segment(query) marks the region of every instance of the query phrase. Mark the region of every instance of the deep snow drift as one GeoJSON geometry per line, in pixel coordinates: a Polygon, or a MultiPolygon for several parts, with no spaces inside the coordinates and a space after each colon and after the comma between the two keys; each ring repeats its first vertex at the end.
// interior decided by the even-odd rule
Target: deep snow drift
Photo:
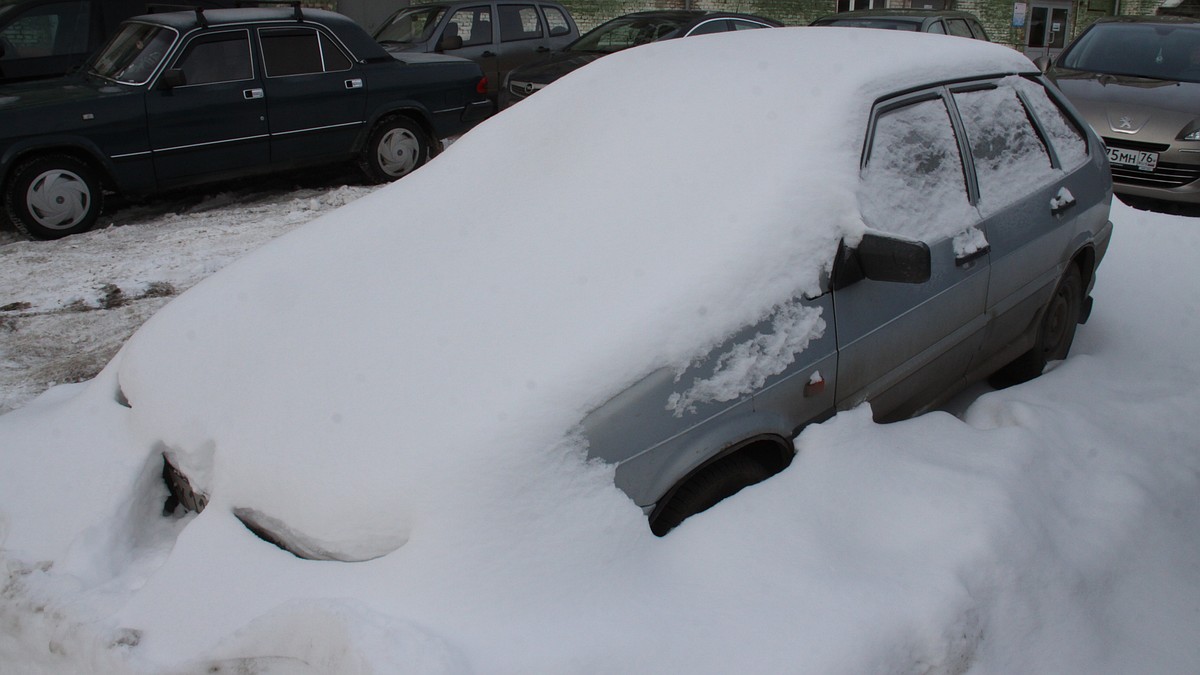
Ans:
{"type": "MultiPolygon", "coordinates": [[[[231,455],[205,438],[234,438],[276,463],[220,475],[226,495],[287,495],[290,482],[347,481],[329,465],[292,462],[278,438],[306,444],[398,438],[387,401],[412,396],[400,382],[377,378],[391,342],[370,335],[369,348],[336,357],[351,367],[332,373],[321,359],[340,346],[344,324],[313,315],[300,342],[263,317],[221,327],[213,323],[255,293],[294,302],[282,281],[309,271],[350,294],[315,291],[302,302],[331,306],[356,325],[443,332],[451,346],[470,340],[470,323],[410,327],[378,306],[379,284],[404,277],[358,266],[315,245],[344,218],[369,216],[401,191],[430,187],[436,164],[274,244],[165,310],[110,367],[89,383],[58,387],[0,418],[0,554],[8,571],[0,597],[0,664],[19,672],[205,672],[214,667],[269,672],[607,672],[1188,673],[1200,670],[1200,432],[1200,377],[1191,355],[1200,295],[1188,262],[1200,244],[1196,221],[1113,206],[1114,240],[1098,276],[1092,320],[1080,329],[1072,355],[1036,381],[979,397],[958,417],[942,411],[892,425],[876,425],[863,407],[804,430],[791,468],[692,519],[662,540],[650,535],[640,510],[612,485],[611,468],[586,462],[576,446],[524,449],[503,433],[463,449],[436,443],[404,455],[406,476],[371,465],[349,467],[365,489],[328,490],[311,504],[311,523],[337,512],[369,527],[380,520],[360,512],[395,479],[397,508],[412,518],[359,540],[391,542],[395,552],[361,563],[303,561],[253,536],[218,499],[201,515],[162,517],[161,451],[188,443],[192,457],[231,455]],[[279,350],[258,352],[268,372],[285,373],[275,359],[297,359],[283,385],[303,388],[310,418],[271,428],[288,416],[273,399],[255,403],[246,392],[273,391],[252,365],[190,359],[213,355],[207,335],[233,342],[276,336],[279,350]],[[381,395],[367,410],[338,407],[363,387],[381,395]],[[275,468],[275,483],[238,484],[239,478],[275,468]],[[195,390],[162,389],[179,370],[195,390]],[[270,267],[283,260],[305,261],[298,271],[270,267]]],[[[536,391],[555,363],[512,374],[511,390],[531,400],[560,393],[536,391]]],[[[470,430],[515,428],[493,401],[490,421],[465,418],[470,430]]],[[[191,255],[183,237],[162,256],[167,267],[191,255]]],[[[78,239],[78,248],[123,232],[128,226],[78,239]]],[[[523,422],[559,433],[557,417],[523,422]]],[[[62,243],[11,247],[50,254],[62,243]]],[[[547,239],[571,258],[573,239],[547,239]]],[[[587,279],[546,293],[580,292],[587,279]]],[[[200,274],[179,273],[179,285],[191,285],[200,274]]],[[[476,250],[470,262],[499,265],[476,250]]],[[[487,228],[467,218],[462,228],[487,228]]]]}

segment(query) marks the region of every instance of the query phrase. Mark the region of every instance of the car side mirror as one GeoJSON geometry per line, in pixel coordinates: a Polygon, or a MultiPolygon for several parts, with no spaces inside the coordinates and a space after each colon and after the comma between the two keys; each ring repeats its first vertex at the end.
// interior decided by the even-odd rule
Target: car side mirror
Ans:
{"type": "Polygon", "coordinates": [[[868,232],[854,249],[842,243],[839,248],[833,283],[835,289],[846,287],[864,278],[884,282],[915,284],[927,282],[931,276],[931,258],[928,245],[923,242],[904,239],[868,232]]]}
{"type": "Polygon", "coordinates": [[[185,86],[187,83],[185,73],[180,69],[169,69],[164,72],[160,80],[162,88],[169,90],[178,87],[185,86]]]}
{"type": "Polygon", "coordinates": [[[1035,65],[1042,73],[1046,73],[1052,65],[1052,59],[1048,56],[1040,56],[1033,61],[1035,65]]]}
{"type": "Polygon", "coordinates": [[[459,49],[463,47],[463,40],[461,36],[451,36],[447,35],[442,37],[437,47],[438,51],[442,51],[459,49]]]}

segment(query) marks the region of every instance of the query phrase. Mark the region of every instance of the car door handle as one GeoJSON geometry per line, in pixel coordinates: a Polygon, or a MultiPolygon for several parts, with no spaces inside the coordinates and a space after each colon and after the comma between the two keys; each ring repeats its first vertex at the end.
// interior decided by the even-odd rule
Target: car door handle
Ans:
{"type": "Polygon", "coordinates": [[[249,89],[243,90],[243,95],[244,99],[249,100],[253,100],[260,99],[264,98],[264,93],[263,89],[259,88],[249,89]]]}
{"type": "Polygon", "coordinates": [[[489,50],[484,52],[479,56],[484,57],[495,57],[496,55],[495,53],[489,50]]]}
{"type": "Polygon", "coordinates": [[[1050,202],[1051,213],[1057,215],[1076,205],[1076,201],[1072,194],[1066,188],[1062,188],[1050,202]]]}
{"type": "Polygon", "coordinates": [[[351,79],[345,80],[345,89],[359,89],[363,87],[363,80],[360,78],[355,78],[351,79]]]}
{"type": "Polygon", "coordinates": [[[990,252],[990,246],[985,245],[968,254],[956,258],[955,262],[956,266],[961,267],[967,266],[974,261],[986,255],[990,252]]]}
{"type": "Polygon", "coordinates": [[[536,50],[536,52],[541,53],[546,53],[551,51],[551,49],[545,46],[539,46],[536,50]]]}

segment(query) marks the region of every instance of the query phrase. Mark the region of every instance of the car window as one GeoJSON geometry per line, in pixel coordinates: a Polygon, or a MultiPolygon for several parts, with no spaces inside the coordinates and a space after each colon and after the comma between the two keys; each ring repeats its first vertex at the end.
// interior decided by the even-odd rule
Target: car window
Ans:
{"type": "Polygon", "coordinates": [[[1052,97],[1042,84],[1021,78],[1012,78],[1017,89],[1025,96],[1040,126],[1044,131],[1057,157],[1060,167],[1069,172],[1088,160],[1088,147],[1084,132],[1078,125],[1052,97]]]}
{"type": "Polygon", "coordinates": [[[964,224],[974,223],[979,218],[969,199],[961,153],[944,100],[937,97],[886,109],[877,115],[870,141],[869,155],[862,173],[859,198],[864,218],[875,229],[915,239],[931,241],[961,232],[964,224]]]}
{"type": "Polygon", "coordinates": [[[543,33],[541,20],[535,5],[499,5],[497,11],[499,17],[501,41],[506,42],[541,38],[543,33]]]}
{"type": "Polygon", "coordinates": [[[83,52],[88,40],[91,2],[73,1],[35,6],[16,18],[0,32],[0,43],[5,47],[2,59],[45,57],[83,52]]]}
{"type": "Polygon", "coordinates": [[[971,31],[965,20],[958,18],[953,18],[946,21],[947,27],[950,34],[958,37],[975,38],[971,31]]]}
{"type": "Polygon", "coordinates": [[[930,24],[925,32],[933,34],[945,34],[946,32],[944,25],[941,21],[935,21],[930,24]]]}
{"type": "Polygon", "coordinates": [[[380,28],[374,36],[376,40],[382,43],[403,43],[424,42],[431,38],[446,10],[441,7],[419,7],[400,11],[385,25],[380,28]]]}
{"type": "Polygon", "coordinates": [[[226,31],[201,35],[191,40],[171,67],[183,71],[187,85],[197,85],[244,80],[253,78],[248,31],[226,31]]]}
{"type": "Polygon", "coordinates": [[[270,77],[275,77],[347,70],[352,66],[350,60],[334,43],[327,35],[311,28],[288,28],[262,29],[259,34],[262,48],[266,74],[270,77]]]}
{"type": "Polygon", "coordinates": [[[563,11],[553,6],[541,5],[546,21],[550,36],[552,37],[570,34],[571,30],[569,21],[563,11]]]}
{"type": "Polygon", "coordinates": [[[972,20],[968,20],[969,27],[975,38],[978,39],[987,41],[989,39],[984,28],[978,21],[972,20]]]}
{"type": "Polygon", "coordinates": [[[729,28],[726,20],[721,19],[705,21],[688,31],[687,35],[692,36],[697,35],[727,32],[729,28]]]}
{"type": "Polygon", "coordinates": [[[765,28],[770,27],[770,26],[751,21],[736,19],[731,19],[729,22],[733,30],[743,30],[765,28]]]}
{"type": "Polygon", "coordinates": [[[124,25],[120,30],[91,61],[90,70],[98,76],[111,79],[126,84],[144,84],[155,70],[174,41],[177,34],[171,29],[139,23],[130,23],[124,25]]]}
{"type": "Polygon", "coordinates": [[[980,192],[979,210],[986,215],[1028,194],[1030,189],[1044,183],[1053,170],[1048,152],[1015,90],[1006,85],[987,89],[953,93],[965,129],[974,164],[980,192]]]}
{"type": "Polygon", "coordinates": [[[463,41],[462,47],[478,46],[492,43],[492,19],[490,6],[478,6],[458,10],[451,15],[450,20],[443,33],[443,37],[461,37],[463,41]]]}

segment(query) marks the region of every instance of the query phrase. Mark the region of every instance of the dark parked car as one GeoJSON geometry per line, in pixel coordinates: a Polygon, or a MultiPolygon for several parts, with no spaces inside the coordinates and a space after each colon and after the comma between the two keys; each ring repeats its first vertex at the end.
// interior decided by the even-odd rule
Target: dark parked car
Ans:
{"type": "Polygon", "coordinates": [[[488,114],[491,105],[483,95],[481,69],[469,60],[417,53],[401,61],[390,56],[356,24],[340,14],[294,9],[231,9],[146,15],[127,21],[109,43],[74,77],[8,86],[0,96],[0,112],[6,121],[0,132],[0,184],[7,213],[18,229],[34,238],[56,238],[90,229],[101,211],[104,191],[141,195],[183,185],[356,159],[370,179],[382,182],[399,178],[421,165],[437,148],[435,140],[461,133],[488,114]]]}
{"type": "Polygon", "coordinates": [[[461,0],[457,2],[416,5],[399,11],[381,25],[374,36],[389,52],[399,55],[409,52],[437,52],[471,59],[480,65],[488,79],[488,94],[495,100],[500,85],[509,71],[539,58],[574,41],[579,36],[578,29],[568,10],[557,2],[510,0],[477,1],[461,0]]]}
{"type": "MultiPolygon", "coordinates": [[[[831,28],[783,28],[653,44],[606,57],[467,135],[425,175],[441,184],[487,181],[488,190],[466,189],[449,209],[443,192],[384,189],[369,204],[330,213],[299,246],[264,247],[250,264],[229,267],[174,301],[144,326],[101,377],[96,398],[138,435],[147,464],[162,461],[175,504],[240,521],[262,538],[304,557],[358,561],[389,554],[408,540],[408,522],[436,529],[439,505],[464,498],[490,513],[522,509],[503,495],[547,488],[585,453],[611,467],[611,475],[660,535],[728,494],[787,467],[804,426],[867,403],[878,420],[927,411],[971,381],[999,371],[1012,381],[1032,377],[1068,353],[1110,238],[1111,183],[1102,145],[1025,56],[1002,45],[910,33],[831,28]],[[329,305],[366,284],[372,287],[372,311],[329,305]],[[332,277],[312,274],[313,252],[333,247],[332,277]],[[380,227],[366,209],[406,215],[404,227],[380,227]],[[450,489],[422,494],[431,471],[450,489]],[[227,300],[242,289],[259,289],[234,304],[227,300]],[[382,512],[390,534],[372,530],[382,512]]],[[[571,518],[610,517],[561,503],[571,518]]],[[[134,441],[106,441],[112,447],[138,447],[134,441]]],[[[562,488],[568,501],[583,482],[562,488]]]]}
{"type": "Polygon", "coordinates": [[[562,76],[605,55],[631,47],[661,40],[688,36],[782,26],[779,22],[767,18],[745,14],[691,10],[666,10],[633,13],[613,19],[593,29],[576,41],[550,57],[511,72],[504,84],[500,101],[502,108],[528,96],[562,76]]]}
{"type": "Polygon", "coordinates": [[[967,12],[950,10],[888,9],[876,9],[845,12],[820,18],[812,22],[813,26],[861,27],[935,33],[985,40],[989,39],[980,21],[973,15],[967,12]]]}
{"type": "MultiPolygon", "coordinates": [[[[63,75],[78,67],[110,37],[124,19],[150,11],[151,5],[144,0],[0,0],[0,83],[49,78],[63,75]]],[[[187,5],[207,8],[234,7],[234,0],[187,0],[187,5]]]]}
{"type": "Polygon", "coordinates": [[[1117,194],[1200,204],[1200,19],[1160,16],[1103,18],[1092,24],[1053,62],[1047,73],[1105,142],[1117,194]]]}

